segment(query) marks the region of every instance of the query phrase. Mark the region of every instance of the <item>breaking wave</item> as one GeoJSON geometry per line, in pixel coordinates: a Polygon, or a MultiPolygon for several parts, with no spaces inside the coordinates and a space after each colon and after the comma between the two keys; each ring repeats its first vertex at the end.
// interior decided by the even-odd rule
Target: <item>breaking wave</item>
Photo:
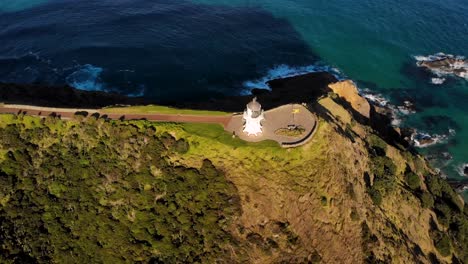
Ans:
{"type": "Polygon", "coordinates": [[[378,106],[382,107],[388,110],[392,120],[391,124],[396,127],[400,126],[404,117],[405,116],[416,113],[413,103],[409,101],[404,101],[402,105],[394,105],[387,99],[383,95],[373,92],[366,88],[367,89],[359,89],[360,94],[365,98],[371,103],[378,106]]]}
{"type": "Polygon", "coordinates": [[[457,132],[453,129],[449,129],[448,134],[444,134],[440,135],[436,134],[431,134],[415,130],[411,137],[411,140],[414,146],[417,147],[422,148],[431,146],[437,144],[447,142],[449,138],[455,135],[456,133],[457,132]]]}
{"type": "Polygon", "coordinates": [[[322,65],[318,65],[300,66],[296,67],[287,65],[286,64],[282,64],[268,70],[266,74],[262,77],[258,79],[246,81],[243,84],[243,88],[240,95],[250,95],[253,89],[265,89],[270,90],[267,84],[268,81],[276,79],[281,78],[291,77],[308,73],[317,72],[328,72],[334,75],[337,79],[342,80],[346,77],[336,68],[330,66],[322,65]]]}
{"type": "Polygon", "coordinates": [[[70,74],[66,79],[67,84],[77,89],[89,91],[106,91],[105,87],[101,80],[100,76],[103,71],[103,68],[97,67],[90,64],[87,64],[82,66],[77,70],[70,74]]]}

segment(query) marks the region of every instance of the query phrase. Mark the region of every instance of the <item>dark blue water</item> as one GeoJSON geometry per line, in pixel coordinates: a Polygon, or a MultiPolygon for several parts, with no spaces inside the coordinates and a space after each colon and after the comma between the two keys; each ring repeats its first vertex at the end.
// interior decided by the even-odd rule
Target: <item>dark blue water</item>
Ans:
{"type": "Polygon", "coordinates": [[[441,139],[438,144],[420,150],[429,155],[438,155],[445,152],[453,156],[450,160],[436,159],[434,163],[449,177],[460,178],[460,168],[468,159],[468,83],[465,79],[448,77],[444,85],[431,84],[431,75],[416,67],[414,56],[443,52],[458,55],[468,55],[468,0],[355,0],[290,0],[184,0],[99,0],[20,0],[12,1],[0,0],[0,81],[54,84],[67,83],[80,89],[112,91],[130,95],[142,95],[158,102],[178,100],[199,100],[222,95],[246,93],[253,87],[265,87],[264,81],[272,78],[323,69],[339,71],[340,75],[357,81],[359,87],[382,95],[398,106],[405,100],[413,101],[417,109],[417,113],[400,117],[403,125],[415,126],[421,133],[426,133],[441,139]]]}
{"type": "Polygon", "coordinates": [[[74,1],[51,3],[22,11],[2,14],[0,20],[0,80],[16,82],[68,83],[83,89],[116,91],[126,94],[139,94],[159,100],[178,99],[200,99],[219,94],[236,94],[242,91],[244,81],[257,77],[276,64],[306,65],[316,61],[316,57],[294,29],[286,20],[275,17],[261,8],[232,7],[198,4],[186,1],[141,1],[74,1]]]}

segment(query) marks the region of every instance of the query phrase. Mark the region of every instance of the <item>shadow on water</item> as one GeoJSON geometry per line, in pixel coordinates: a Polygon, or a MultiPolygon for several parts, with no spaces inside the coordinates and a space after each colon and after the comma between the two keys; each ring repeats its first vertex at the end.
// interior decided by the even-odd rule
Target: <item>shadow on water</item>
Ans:
{"type": "Polygon", "coordinates": [[[15,13],[3,14],[0,20],[0,76],[7,79],[2,81],[53,84],[62,84],[83,65],[89,64],[102,69],[96,74],[78,74],[76,82],[92,86],[101,85],[104,90],[120,92],[126,94],[137,94],[144,91],[144,96],[157,102],[197,100],[240,93],[244,81],[259,78],[275,65],[283,64],[300,66],[309,65],[319,59],[310,49],[295,29],[284,19],[276,18],[265,10],[255,7],[233,7],[196,4],[189,1],[170,1],[166,0],[148,1],[98,1],[82,0],[54,2],[15,13]],[[28,52],[38,52],[40,57],[36,62],[31,62],[31,57],[17,57],[28,52]]]}

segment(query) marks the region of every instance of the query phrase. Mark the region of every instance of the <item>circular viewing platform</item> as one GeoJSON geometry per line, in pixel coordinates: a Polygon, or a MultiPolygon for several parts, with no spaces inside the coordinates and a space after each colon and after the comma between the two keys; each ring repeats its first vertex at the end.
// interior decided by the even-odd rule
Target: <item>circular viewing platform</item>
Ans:
{"type": "Polygon", "coordinates": [[[265,140],[272,140],[277,141],[282,147],[296,147],[306,143],[312,137],[317,125],[317,117],[301,104],[288,104],[264,112],[265,120],[262,121],[262,126],[263,132],[257,136],[253,135],[249,135],[243,131],[244,120],[242,115],[234,115],[226,127],[226,130],[243,140],[251,142],[257,142],[265,140]]]}

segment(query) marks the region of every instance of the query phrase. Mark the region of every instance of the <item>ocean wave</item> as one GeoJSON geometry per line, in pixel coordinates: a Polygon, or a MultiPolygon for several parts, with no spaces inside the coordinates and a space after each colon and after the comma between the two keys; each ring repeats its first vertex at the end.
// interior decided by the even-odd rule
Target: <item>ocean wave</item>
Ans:
{"type": "Polygon", "coordinates": [[[392,126],[396,127],[400,126],[405,116],[416,113],[413,103],[407,100],[403,102],[403,105],[394,105],[387,99],[383,95],[373,92],[366,88],[362,89],[358,87],[360,94],[365,98],[371,103],[377,106],[384,108],[388,110],[392,121],[391,122],[392,126]]]}
{"type": "Polygon", "coordinates": [[[105,86],[102,81],[100,77],[101,73],[103,72],[103,68],[98,67],[90,64],[85,64],[69,75],[66,79],[67,84],[77,89],[89,91],[106,91],[105,86]]]}
{"type": "Polygon", "coordinates": [[[330,66],[317,64],[313,65],[303,66],[292,66],[284,64],[280,64],[268,70],[266,74],[262,77],[258,79],[246,81],[243,84],[243,90],[241,91],[241,95],[250,95],[253,89],[265,89],[270,90],[267,84],[268,81],[281,78],[291,77],[308,73],[317,72],[328,72],[332,74],[339,80],[346,79],[339,69],[330,66]]]}
{"type": "Polygon", "coordinates": [[[434,84],[438,85],[443,84],[446,80],[446,78],[431,78],[431,83],[434,84]]]}
{"type": "Polygon", "coordinates": [[[362,89],[359,89],[360,92],[362,96],[372,103],[379,106],[384,107],[390,105],[389,100],[386,99],[383,95],[376,93],[373,92],[366,88],[362,89]]]}

